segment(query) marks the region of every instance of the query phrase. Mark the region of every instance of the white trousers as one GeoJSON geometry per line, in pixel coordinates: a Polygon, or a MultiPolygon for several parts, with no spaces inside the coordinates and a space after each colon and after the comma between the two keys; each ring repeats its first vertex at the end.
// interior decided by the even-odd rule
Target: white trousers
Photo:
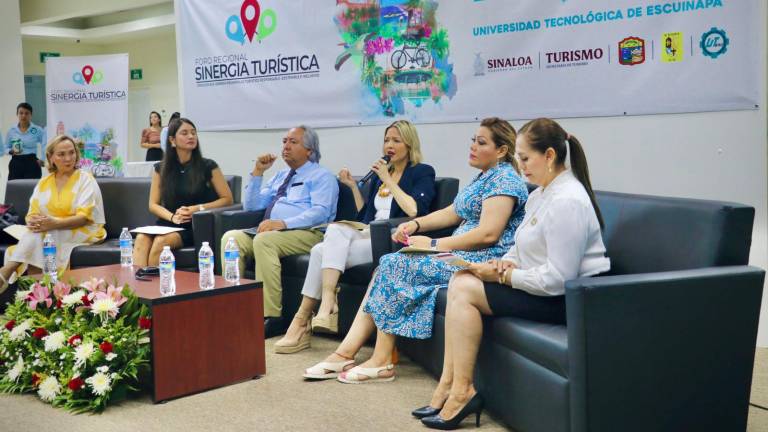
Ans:
{"type": "Polygon", "coordinates": [[[345,269],[358,265],[372,262],[372,249],[369,230],[360,231],[342,224],[330,224],[326,230],[323,241],[312,247],[308,269],[302,291],[302,295],[316,299],[322,299],[322,269],[328,268],[338,270],[343,273],[345,269]]]}

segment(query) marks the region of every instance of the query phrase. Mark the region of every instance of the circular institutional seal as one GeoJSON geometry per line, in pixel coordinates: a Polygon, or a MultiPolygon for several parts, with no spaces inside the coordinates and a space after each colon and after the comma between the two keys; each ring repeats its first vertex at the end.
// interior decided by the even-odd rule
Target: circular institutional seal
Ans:
{"type": "Polygon", "coordinates": [[[728,39],[725,31],[714,27],[711,28],[711,29],[703,34],[700,41],[700,47],[704,55],[715,59],[726,52],[730,41],[728,39]]]}

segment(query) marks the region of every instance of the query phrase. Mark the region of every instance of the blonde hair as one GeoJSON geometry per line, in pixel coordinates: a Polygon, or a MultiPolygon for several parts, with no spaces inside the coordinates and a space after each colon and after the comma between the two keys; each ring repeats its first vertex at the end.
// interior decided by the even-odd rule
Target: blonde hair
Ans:
{"type": "Polygon", "coordinates": [[[59,135],[50,140],[46,147],[46,158],[48,171],[51,173],[57,172],[57,167],[52,163],[51,158],[55,150],[56,146],[62,142],[67,141],[71,142],[75,151],[76,156],[75,165],[77,168],[80,158],[80,154],[76,144],[73,138],[67,135],[59,135]]]}
{"type": "Polygon", "coordinates": [[[389,125],[385,130],[385,136],[389,129],[394,128],[398,131],[403,141],[408,149],[409,161],[412,167],[413,166],[421,162],[423,158],[420,148],[420,140],[415,126],[410,122],[406,120],[398,120],[389,125]]]}

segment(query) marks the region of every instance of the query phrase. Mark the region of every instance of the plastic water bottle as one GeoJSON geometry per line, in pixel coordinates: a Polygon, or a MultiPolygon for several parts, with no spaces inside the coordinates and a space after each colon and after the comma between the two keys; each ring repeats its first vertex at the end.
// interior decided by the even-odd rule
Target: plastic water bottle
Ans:
{"type": "Polygon", "coordinates": [[[224,277],[227,282],[238,284],[240,276],[239,271],[239,249],[233,237],[230,237],[227,241],[225,246],[224,267],[224,277]]]}
{"type": "Polygon", "coordinates": [[[133,245],[132,247],[133,240],[131,235],[127,227],[123,227],[119,238],[121,266],[125,267],[129,267],[133,266],[133,245]]]}
{"type": "Polygon", "coordinates": [[[175,258],[171,251],[169,246],[164,246],[163,250],[159,258],[160,288],[161,295],[166,296],[174,295],[176,291],[175,280],[175,258]]]}
{"type": "Polygon", "coordinates": [[[213,258],[214,260],[213,252],[208,243],[209,242],[203,242],[198,256],[199,272],[199,286],[201,290],[208,290],[214,288],[213,258]]]}
{"type": "Polygon", "coordinates": [[[55,283],[57,280],[56,246],[55,241],[50,233],[47,233],[44,238],[43,243],[43,270],[44,274],[48,275],[51,282],[55,283]]]}

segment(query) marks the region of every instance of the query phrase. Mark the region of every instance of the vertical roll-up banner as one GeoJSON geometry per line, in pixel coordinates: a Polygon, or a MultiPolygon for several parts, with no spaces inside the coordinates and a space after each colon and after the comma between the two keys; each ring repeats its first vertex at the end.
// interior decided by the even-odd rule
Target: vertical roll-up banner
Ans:
{"type": "Polygon", "coordinates": [[[66,134],[73,137],[81,155],[80,167],[89,170],[97,177],[121,177],[123,173],[123,165],[127,159],[129,65],[128,54],[96,56],[47,58],[46,63],[47,130],[49,139],[61,134],[66,134]]]}

